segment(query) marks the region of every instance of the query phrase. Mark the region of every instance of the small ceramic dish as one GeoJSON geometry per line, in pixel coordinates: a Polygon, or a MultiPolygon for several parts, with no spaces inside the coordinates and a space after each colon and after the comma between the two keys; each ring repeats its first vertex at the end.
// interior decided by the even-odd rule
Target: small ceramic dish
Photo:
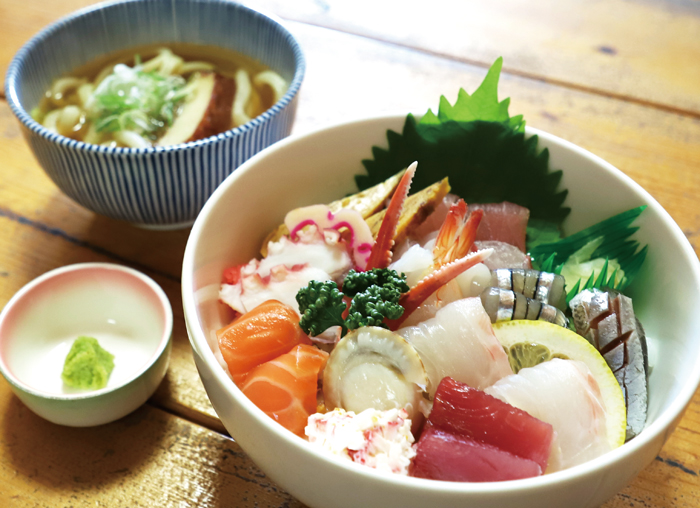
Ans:
{"type": "Polygon", "coordinates": [[[10,384],[13,391],[33,412],[54,423],[78,427],[99,425],[113,421],[135,410],[151,396],[163,378],[169,363],[173,319],[171,306],[164,292],[152,279],[133,269],[106,263],[85,263],[66,266],[43,274],[20,289],[7,304],[0,315],[0,372],[10,384]],[[104,388],[92,391],[79,390],[65,385],[61,376],[66,357],[73,343],[79,336],[94,337],[105,350],[114,355],[114,368],[104,388]]]}

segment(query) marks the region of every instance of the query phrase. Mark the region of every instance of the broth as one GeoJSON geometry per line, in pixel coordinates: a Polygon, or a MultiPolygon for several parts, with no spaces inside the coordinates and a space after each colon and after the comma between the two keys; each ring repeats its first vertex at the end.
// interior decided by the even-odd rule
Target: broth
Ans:
{"type": "Polygon", "coordinates": [[[69,75],[56,79],[39,104],[32,112],[34,119],[49,129],[65,136],[90,143],[112,146],[136,147],[178,144],[215,135],[243,124],[267,110],[285,93],[288,85],[278,74],[248,56],[219,47],[186,43],[169,43],[133,47],[105,55],[77,68],[69,75]]]}

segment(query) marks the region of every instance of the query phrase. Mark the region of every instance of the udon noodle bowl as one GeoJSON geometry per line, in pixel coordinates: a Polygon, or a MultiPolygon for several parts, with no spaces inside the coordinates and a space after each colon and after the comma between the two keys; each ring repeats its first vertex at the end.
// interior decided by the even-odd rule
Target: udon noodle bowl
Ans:
{"type": "Polygon", "coordinates": [[[179,144],[209,137],[242,125],[264,112],[284,95],[288,85],[279,74],[238,53],[217,48],[187,44],[176,44],[169,47],[142,47],[111,55],[83,66],[70,75],[56,79],[32,113],[34,119],[53,132],[88,143],[116,147],[138,148],[179,144]]]}

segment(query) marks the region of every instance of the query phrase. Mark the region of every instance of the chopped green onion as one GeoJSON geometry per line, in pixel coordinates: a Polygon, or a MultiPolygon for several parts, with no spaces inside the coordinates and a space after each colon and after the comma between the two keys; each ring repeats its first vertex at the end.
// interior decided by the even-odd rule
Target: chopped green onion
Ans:
{"type": "Polygon", "coordinates": [[[140,59],[137,54],[136,61],[137,65],[132,68],[122,64],[116,65],[113,72],[102,81],[95,91],[88,106],[89,114],[99,132],[113,132],[123,130],[130,130],[152,140],[156,139],[158,131],[172,124],[178,107],[189,91],[185,80],[179,76],[162,76],[155,72],[146,72],[141,69],[140,59]]]}

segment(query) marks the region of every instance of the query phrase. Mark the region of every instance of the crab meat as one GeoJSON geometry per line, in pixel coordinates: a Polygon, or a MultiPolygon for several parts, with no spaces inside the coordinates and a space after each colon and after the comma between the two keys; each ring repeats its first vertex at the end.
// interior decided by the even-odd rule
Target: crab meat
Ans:
{"type": "Polygon", "coordinates": [[[339,341],[330,356],[323,375],[323,391],[325,403],[329,409],[340,408],[358,413],[370,408],[381,410],[398,409],[405,409],[410,419],[414,420],[427,411],[423,394],[428,382],[427,373],[417,352],[404,338],[383,328],[375,327],[362,327],[349,334],[339,341]]]}
{"type": "Polygon", "coordinates": [[[394,240],[403,205],[408,195],[412,179],[415,173],[417,166],[417,162],[413,162],[407,169],[400,181],[398,186],[391,199],[380,227],[375,244],[373,246],[367,263],[366,270],[370,270],[376,268],[385,268],[389,266],[392,256],[392,249],[394,245],[394,240]]]}

